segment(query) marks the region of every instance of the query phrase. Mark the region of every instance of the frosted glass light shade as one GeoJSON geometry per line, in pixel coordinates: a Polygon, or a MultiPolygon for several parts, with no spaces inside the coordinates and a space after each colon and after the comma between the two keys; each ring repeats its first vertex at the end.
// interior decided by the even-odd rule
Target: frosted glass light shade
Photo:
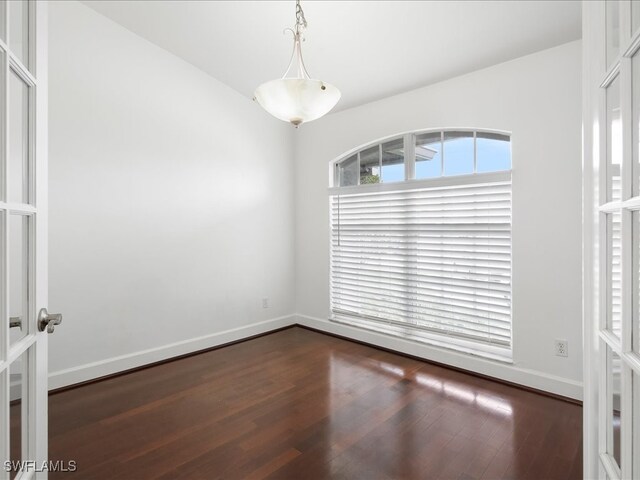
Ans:
{"type": "Polygon", "coordinates": [[[302,123],[311,121],[321,117],[330,111],[340,99],[341,93],[336,87],[319,80],[304,78],[282,78],[264,83],[257,88],[254,95],[259,104],[268,112],[276,118],[289,122],[296,126],[302,123]]]}

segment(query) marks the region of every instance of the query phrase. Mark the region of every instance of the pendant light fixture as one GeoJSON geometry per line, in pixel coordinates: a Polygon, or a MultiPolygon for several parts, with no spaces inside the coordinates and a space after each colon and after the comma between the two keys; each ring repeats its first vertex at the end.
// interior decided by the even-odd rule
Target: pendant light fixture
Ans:
{"type": "Polygon", "coordinates": [[[299,0],[296,0],[296,23],[294,29],[288,28],[284,30],[293,33],[293,51],[289,65],[283,77],[261,84],[255,91],[254,98],[266,111],[277,118],[291,123],[297,128],[300,124],[314,120],[321,117],[327,113],[336,105],[341,95],[337,88],[323,81],[311,78],[307,71],[302,57],[301,44],[304,39],[303,33],[307,23],[299,0]]]}

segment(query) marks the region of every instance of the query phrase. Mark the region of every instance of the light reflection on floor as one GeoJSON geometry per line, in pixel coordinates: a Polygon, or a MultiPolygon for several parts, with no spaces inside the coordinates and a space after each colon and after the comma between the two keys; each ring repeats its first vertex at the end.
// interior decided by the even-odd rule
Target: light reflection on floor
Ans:
{"type": "Polygon", "coordinates": [[[356,369],[366,369],[392,375],[400,379],[405,379],[413,381],[422,386],[426,387],[434,393],[443,394],[452,399],[469,404],[473,403],[488,413],[509,417],[513,416],[513,408],[508,400],[488,395],[477,391],[466,384],[458,383],[448,380],[441,380],[437,376],[418,371],[408,371],[396,365],[381,361],[369,361],[356,364],[350,361],[341,360],[339,354],[334,353],[331,357],[331,371],[333,375],[357,375],[356,369]],[[339,373],[340,369],[346,369],[346,371],[339,373]]]}
{"type": "Polygon", "coordinates": [[[407,478],[419,476],[424,456],[419,461],[415,458],[427,452],[437,457],[443,450],[454,451],[462,445],[468,448],[469,442],[489,443],[488,450],[497,452],[500,448],[517,449],[523,437],[518,432],[511,401],[477,385],[476,378],[460,372],[453,372],[428,363],[400,360],[401,365],[368,357],[360,357],[335,351],[330,354],[327,412],[331,412],[323,440],[331,447],[321,453],[330,468],[341,469],[346,464],[366,465],[371,462],[372,447],[376,452],[376,461],[390,471],[406,474],[407,478]],[[381,452],[376,446],[381,443],[386,445],[381,452]],[[369,391],[363,396],[362,389],[369,391]]]}

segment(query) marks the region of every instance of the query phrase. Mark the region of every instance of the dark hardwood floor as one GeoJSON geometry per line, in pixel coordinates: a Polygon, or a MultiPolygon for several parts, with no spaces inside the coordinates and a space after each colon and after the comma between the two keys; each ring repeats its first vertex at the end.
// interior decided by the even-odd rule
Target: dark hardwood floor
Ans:
{"type": "Polygon", "coordinates": [[[114,479],[179,478],[208,479],[438,479],[577,479],[582,477],[582,409],[577,405],[296,327],[259,338],[52,395],[50,399],[50,459],[77,461],[76,473],[50,474],[50,478],[114,479]]]}

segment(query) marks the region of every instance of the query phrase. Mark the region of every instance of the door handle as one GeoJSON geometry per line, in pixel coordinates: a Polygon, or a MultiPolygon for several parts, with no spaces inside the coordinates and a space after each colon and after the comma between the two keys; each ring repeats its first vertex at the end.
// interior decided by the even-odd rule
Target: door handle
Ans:
{"type": "Polygon", "coordinates": [[[62,323],[62,314],[49,314],[46,308],[42,308],[39,313],[38,318],[38,327],[39,331],[44,331],[46,327],[46,329],[49,334],[53,333],[55,326],[62,323]]]}
{"type": "Polygon", "coordinates": [[[10,328],[19,327],[21,330],[22,328],[22,317],[18,317],[10,317],[10,321],[9,326],[10,328]]]}

